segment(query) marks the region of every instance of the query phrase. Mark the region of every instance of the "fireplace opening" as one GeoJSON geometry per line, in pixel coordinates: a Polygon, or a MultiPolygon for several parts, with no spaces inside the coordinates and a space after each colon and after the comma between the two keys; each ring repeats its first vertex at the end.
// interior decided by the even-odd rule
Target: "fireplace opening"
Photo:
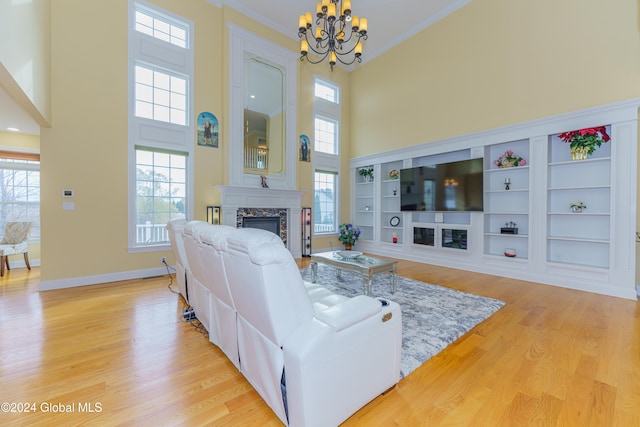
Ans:
{"type": "Polygon", "coordinates": [[[274,217],[270,216],[263,216],[259,217],[242,217],[242,228],[254,228],[269,231],[279,236],[280,236],[280,217],[278,216],[274,217]]]}

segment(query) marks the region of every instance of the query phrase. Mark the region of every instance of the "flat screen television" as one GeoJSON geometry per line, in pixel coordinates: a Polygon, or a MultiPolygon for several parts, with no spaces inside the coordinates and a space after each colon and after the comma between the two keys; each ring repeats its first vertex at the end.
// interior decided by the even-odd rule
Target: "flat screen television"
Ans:
{"type": "Polygon", "coordinates": [[[472,159],[445,163],[435,165],[414,167],[400,170],[400,194],[402,211],[483,211],[483,158],[472,159]]]}

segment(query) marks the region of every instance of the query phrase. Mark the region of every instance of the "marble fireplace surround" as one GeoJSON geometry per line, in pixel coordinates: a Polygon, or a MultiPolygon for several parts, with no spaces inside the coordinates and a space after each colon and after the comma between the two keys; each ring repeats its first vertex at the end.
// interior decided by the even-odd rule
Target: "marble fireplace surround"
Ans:
{"type": "Polygon", "coordinates": [[[281,225],[281,238],[283,230],[286,234],[285,244],[294,257],[298,258],[302,256],[302,239],[301,198],[304,191],[279,189],[245,187],[241,186],[225,186],[221,185],[215,187],[220,191],[222,214],[221,223],[227,225],[238,227],[238,223],[244,215],[256,216],[262,213],[268,216],[279,210],[286,210],[286,226],[281,225]]]}

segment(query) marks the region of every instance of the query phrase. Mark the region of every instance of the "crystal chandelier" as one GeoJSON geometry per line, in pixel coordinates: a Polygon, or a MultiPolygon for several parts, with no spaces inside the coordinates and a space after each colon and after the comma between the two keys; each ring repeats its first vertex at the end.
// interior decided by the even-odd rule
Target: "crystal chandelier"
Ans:
{"type": "Polygon", "coordinates": [[[328,58],[332,72],[337,61],[345,65],[350,65],[357,61],[361,64],[362,42],[367,39],[368,22],[366,18],[360,18],[351,14],[351,0],[323,0],[317,3],[315,29],[313,30],[313,19],[311,11],[299,17],[299,29],[298,34],[301,41],[301,53],[300,60],[302,61],[306,58],[311,64],[316,64],[328,58]],[[308,54],[310,50],[320,57],[317,61],[310,60],[308,54]]]}

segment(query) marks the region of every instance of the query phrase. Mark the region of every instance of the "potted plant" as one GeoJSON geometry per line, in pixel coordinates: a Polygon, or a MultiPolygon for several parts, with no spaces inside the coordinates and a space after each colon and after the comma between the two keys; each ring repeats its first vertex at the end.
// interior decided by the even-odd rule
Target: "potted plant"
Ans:
{"type": "Polygon", "coordinates": [[[586,204],[582,201],[578,200],[579,201],[574,201],[570,203],[570,207],[572,212],[576,213],[580,213],[583,210],[587,208],[586,204]]]}
{"type": "Polygon", "coordinates": [[[585,159],[604,143],[609,141],[610,137],[607,133],[605,126],[597,126],[599,127],[587,128],[560,133],[559,138],[565,142],[570,144],[571,155],[573,160],[583,160],[585,159]]]}
{"type": "Polygon", "coordinates": [[[345,246],[345,250],[351,250],[352,246],[356,243],[361,233],[361,230],[351,224],[344,223],[339,226],[338,238],[345,246]]]}
{"type": "Polygon", "coordinates": [[[373,179],[373,167],[366,167],[364,168],[359,169],[359,175],[364,177],[366,183],[373,179]]]}

